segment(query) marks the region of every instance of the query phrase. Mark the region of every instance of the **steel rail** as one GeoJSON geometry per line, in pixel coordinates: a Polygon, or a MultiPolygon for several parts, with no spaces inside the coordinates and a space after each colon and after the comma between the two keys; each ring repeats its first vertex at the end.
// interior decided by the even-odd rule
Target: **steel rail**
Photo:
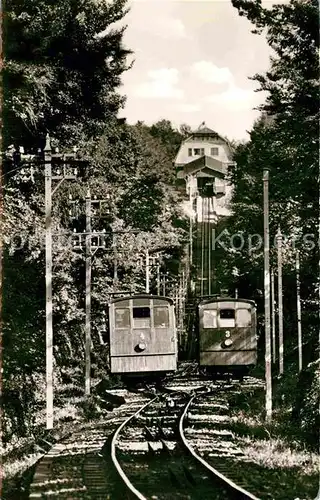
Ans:
{"type": "Polygon", "coordinates": [[[179,425],[179,430],[180,436],[183,442],[186,447],[196,460],[200,462],[205,468],[218,477],[224,482],[226,483],[235,490],[245,496],[244,498],[252,500],[260,500],[259,498],[250,493],[239,486],[216,469],[210,465],[197,454],[192,446],[188,442],[184,434],[183,425],[184,419],[191,404],[194,399],[199,396],[194,395],[190,400],[186,406],[180,418],[179,425]]]}
{"type": "Polygon", "coordinates": [[[142,495],[133,485],[130,481],[121,467],[116,457],[116,443],[118,436],[122,430],[130,420],[139,415],[145,408],[156,400],[158,397],[157,395],[156,397],[147,402],[142,407],[129,417],[119,426],[114,435],[111,442],[111,458],[119,474],[126,485],[129,489],[135,496],[141,500],[147,500],[147,498],[142,495]]]}

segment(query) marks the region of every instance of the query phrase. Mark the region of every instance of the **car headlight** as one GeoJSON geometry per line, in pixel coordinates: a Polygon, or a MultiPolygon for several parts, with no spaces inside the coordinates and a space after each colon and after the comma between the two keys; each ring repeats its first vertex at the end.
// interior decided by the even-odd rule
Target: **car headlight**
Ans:
{"type": "Polygon", "coordinates": [[[144,343],[139,343],[138,346],[138,348],[142,351],[146,349],[146,344],[144,343]]]}
{"type": "Polygon", "coordinates": [[[233,341],[229,338],[227,338],[224,343],[226,347],[230,347],[233,343],[233,341]]]}

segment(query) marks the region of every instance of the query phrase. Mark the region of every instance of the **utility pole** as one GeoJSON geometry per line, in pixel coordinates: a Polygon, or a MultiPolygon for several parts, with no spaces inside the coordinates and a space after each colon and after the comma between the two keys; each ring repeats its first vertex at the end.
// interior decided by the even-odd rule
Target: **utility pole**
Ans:
{"type": "Polygon", "coordinates": [[[46,425],[47,429],[53,429],[53,320],[52,315],[53,311],[52,300],[52,218],[51,214],[52,210],[52,178],[51,147],[49,133],[46,137],[46,142],[44,150],[45,172],[45,270],[46,292],[46,425]]]}
{"type": "Polygon", "coordinates": [[[204,213],[204,199],[205,198],[201,197],[201,289],[200,287],[202,297],[204,294],[204,263],[205,251],[204,247],[205,243],[205,234],[204,213]]]}
{"type": "MultiPolygon", "coordinates": [[[[96,205],[101,208],[101,204],[107,200],[102,200],[92,199],[91,196],[90,189],[88,189],[85,198],[85,211],[86,225],[84,233],[73,233],[74,237],[77,237],[78,242],[74,242],[74,249],[83,250],[82,238],[85,237],[85,394],[90,396],[91,388],[91,348],[92,344],[91,327],[91,307],[92,285],[92,261],[97,250],[106,248],[106,240],[105,242],[106,231],[98,232],[92,231],[92,212],[95,212],[94,205],[96,205]]],[[[72,198],[70,195],[70,201],[72,198]]]]}
{"type": "Polygon", "coordinates": [[[113,285],[115,286],[117,282],[118,276],[117,268],[118,268],[117,248],[117,238],[116,233],[113,233],[112,237],[113,241],[112,243],[114,252],[114,270],[113,285]]]}
{"type": "Polygon", "coordinates": [[[271,274],[271,304],[272,324],[272,351],[273,363],[275,363],[276,359],[276,341],[275,320],[275,289],[274,276],[274,272],[272,269],[271,274]]]}
{"type": "MultiPolygon", "coordinates": [[[[232,271],[232,274],[234,278],[235,283],[237,283],[237,280],[239,276],[239,271],[235,266],[232,271]]],[[[237,287],[235,287],[235,299],[238,299],[238,294],[239,292],[237,287]]]]}
{"type": "Polygon", "coordinates": [[[47,134],[44,150],[45,176],[45,271],[46,293],[46,426],[48,430],[53,428],[53,315],[52,292],[52,197],[64,180],[75,180],[77,176],[77,170],[76,167],[73,174],[68,173],[66,162],[74,160],[74,153],[68,154],[52,154],[49,134],[47,134]],[[54,159],[62,164],[62,172],[58,166],[54,174],[52,172],[52,160],[54,159]],[[58,181],[53,190],[52,188],[52,180],[58,181]]]}
{"type": "Polygon", "coordinates": [[[190,207],[189,228],[189,260],[190,270],[192,266],[193,256],[193,201],[192,180],[192,176],[190,176],[189,185],[189,197],[190,207]]]}
{"type": "Polygon", "coordinates": [[[92,273],[91,250],[91,198],[90,191],[88,188],[85,201],[86,223],[86,253],[85,286],[86,290],[85,301],[85,394],[90,395],[91,369],[91,358],[90,354],[91,348],[91,277],[92,273]]]}
{"type": "Polygon", "coordinates": [[[270,280],[269,257],[269,169],[265,168],[263,171],[263,192],[264,214],[264,283],[265,305],[265,366],[266,388],[266,418],[269,422],[272,417],[272,386],[271,363],[271,347],[270,324],[270,280]]]}
{"type": "Polygon", "coordinates": [[[211,219],[210,214],[211,216],[210,209],[210,199],[208,199],[208,246],[208,295],[211,296],[211,219]]]}
{"type": "Polygon", "coordinates": [[[149,294],[150,287],[149,278],[150,277],[149,272],[150,274],[149,265],[149,251],[147,247],[145,256],[146,268],[146,293],[149,294]]]}
{"type": "Polygon", "coordinates": [[[298,338],[298,344],[299,366],[299,373],[302,369],[303,362],[302,355],[302,338],[301,315],[301,308],[300,285],[300,262],[299,251],[297,251],[296,254],[296,278],[297,300],[297,316],[298,338]]]}
{"type": "Polygon", "coordinates": [[[276,237],[277,241],[277,249],[278,271],[278,319],[279,341],[279,372],[281,376],[284,371],[284,356],[283,333],[283,302],[282,279],[282,236],[281,231],[279,226],[276,237]]]}
{"type": "Polygon", "coordinates": [[[160,263],[158,259],[157,268],[157,295],[159,296],[161,292],[160,289],[160,263]]]}
{"type": "Polygon", "coordinates": [[[184,307],[185,287],[185,271],[182,271],[182,280],[180,279],[179,293],[180,299],[180,323],[181,339],[184,333],[184,319],[183,321],[184,315],[184,307]]]}
{"type": "Polygon", "coordinates": [[[163,296],[166,296],[166,276],[167,275],[163,274],[163,278],[162,282],[163,286],[163,296]]]}

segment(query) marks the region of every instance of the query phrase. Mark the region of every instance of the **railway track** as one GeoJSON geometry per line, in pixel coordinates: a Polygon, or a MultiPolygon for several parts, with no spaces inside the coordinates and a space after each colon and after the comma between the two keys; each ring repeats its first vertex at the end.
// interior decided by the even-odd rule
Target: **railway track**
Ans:
{"type": "Polygon", "coordinates": [[[270,492],[270,484],[265,484],[258,471],[253,477],[251,473],[246,473],[246,464],[240,460],[243,454],[237,443],[237,439],[233,432],[233,420],[230,415],[230,405],[232,405],[233,398],[237,393],[262,387],[264,384],[252,378],[248,378],[240,387],[230,388],[230,391],[221,391],[195,395],[189,402],[184,413],[184,429],[185,443],[191,452],[211,467],[219,475],[223,476],[232,487],[239,492],[237,498],[259,498],[265,500],[275,498],[274,493],[270,492]]]}
{"type": "MultiPolygon", "coordinates": [[[[195,458],[204,465],[205,468],[210,471],[225,484],[230,494],[230,498],[236,498],[246,500],[259,500],[259,497],[249,491],[250,487],[250,482],[234,474],[234,468],[229,465],[218,463],[213,466],[208,461],[203,459],[198,450],[196,450],[196,445],[191,445],[192,441],[197,441],[197,436],[191,440],[185,436],[195,436],[194,428],[186,434],[183,427],[187,427],[186,419],[188,415],[188,420],[192,422],[191,425],[194,426],[195,419],[192,419],[192,414],[189,413],[191,408],[197,398],[205,396],[203,395],[195,395],[190,400],[186,406],[179,422],[179,428],[181,437],[186,447],[195,458]]],[[[212,442],[213,440],[216,452],[214,456],[219,457],[226,454],[235,453],[236,451],[232,442],[232,433],[227,431],[224,432],[220,429],[216,434],[210,433],[216,438],[210,441],[209,447],[212,456],[212,442]],[[222,442],[221,435],[226,446],[221,446],[222,442]],[[218,435],[221,439],[216,439],[218,435]]],[[[229,418],[223,414],[227,408],[225,401],[216,402],[216,395],[210,394],[205,395],[206,398],[213,397],[215,402],[211,406],[214,410],[212,415],[219,424],[229,418]]]]}
{"type": "MultiPolygon", "coordinates": [[[[204,392],[214,394],[223,387],[211,382],[212,387],[199,385],[184,381],[175,380],[179,387],[173,388],[174,380],[170,387],[165,386],[162,395],[157,396],[124,421],[113,436],[111,447],[114,465],[133,497],[141,500],[152,499],[198,499],[211,498],[228,500],[243,499],[259,500],[256,496],[250,493],[203,460],[191,446],[185,435],[184,426],[190,407],[198,396],[193,394],[190,398],[190,392],[204,392]]],[[[223,390],[227,389],[224,383],[223,390]]],[[[233,385],[228,385],[231,390],[233,385]]]]}
{"type": "MultiPolygon", "coordinates": [[[[220,500],[248,498],[257,499],[255,496],[243,491],[246,485],[237,478],[224,477],[229,470],[220,463],[219,467],[212,463],[212,453],[203,459],[203,449],[197,449],[197,431],[205,421],[198,414],[207,415],[217,413],[220,395],[239,390],[239,386],[226,381],[218,382],[193,376],[188,378],[177,376],[156,388],[148,386],[139,391],[111,391],[125,394],[126,403],[113,411],[107,413],[101,420],[77,427],[72,435],[55,444],[38,463],[29,492],[29,498],[65,498],[70,500],[78,498],[113,499],[149,498],[158,499],[195,499],[214,498],[220,500]],[[206,398],[213,398],[213,403],[206,398]]],[[[254,381],[247,380],[247,387],[254,385],[254,381]]],[[[210,451],[214,448],[211,440],[210,451]]],[[[206,422],[204,432],[208,431],[206,422]]]]}
{"type": "Polygon", "coordinates": [[[37,463],[32,482],[29,488],[29,499],[44,498],[58,498],[71,500],[79,498],[84,499],[101,499],[125,498],[125,488],[121,488],[118,476],[114,473],[107,449],[108,439],[123,420],[140,408],[142,403],[148,400],[142,393],[126,395],[127,402],[99,420],[86,425],[78,425],[72,434],[56,443],[52,447],[37,463]]]}

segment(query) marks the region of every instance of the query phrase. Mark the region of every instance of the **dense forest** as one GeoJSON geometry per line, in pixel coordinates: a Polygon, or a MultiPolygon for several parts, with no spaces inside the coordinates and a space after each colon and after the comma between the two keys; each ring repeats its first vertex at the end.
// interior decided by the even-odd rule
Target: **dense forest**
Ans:
{"type": "MultiPolygon", "coordinates": [[[[93,219],[94,229],[117,235],[116,248],[112,236],[108,243],[108,251],[97,251],[93,268],[92,315],[93,346],[92,375],[98,378],[107,374],[107,349],[100,346],[99,332],[103,330],[104,310],[111,293],[119,289],[143,292],[145,284],[143,249],[166,248],[161,265],[164,273],[168,269],[174,284],[184,260],[188,223],[180,208],[184,193],[176,188],[172,162],[181,142],[192,129],[183,123],[178,131],[169,120],[163,119],[149,126],[140,121],[133,126],[118,118],[118,111],[126,105],[119,92],[122,74],[130,70],[133,53],[123,43],[124,28],[116,27],[128,11],[126,0],[107,2],[87,1],[5,0],[3,26],[3,60],[2,203],[2,405],[4,442],[34,433],[39,422],[44,425],[45,365],[44,172],[32,157],[45,147],[46,133],[50,135],[52,151],[75,152],[85,163],[86,174],[78,177],[75,183],[64,182],[53,198],[53,232],[65,235],[86,229],[83,211],[71,216],[70,196],[83,204],[88,188],[93,196],[107,201],[93,219]],[[113,271],[117,260],[117,277],[113,271]]],[[[228,175],[234,186],[231,217],[217,224],[231,235],[242,235],[246,245],[234,253],[227,248],[218,267],[219,278],[227,289],[238,288],[240,296],[256,299],[263,314],[263,248],[252,251],[247,243],[251,234],[263,234],[262,172],[264,167],[270,168],[270,238],[272,242],[279,226],[285,238],[283,279],[285,350],[285,376],[277,380],[278,368],[274,366],[275,402],[292,409],[291,417],[309,438],[318,430],[319,318],[319,132],[319,60],[318,3],[314,0],[293,0],[266,10],[259,1],[232,0],[234,7],[251,21],[255,34],[264,33],[274,53],[267,72],[253,77],[268,94],[260,116],[250,132],[250,140],[233,146],[236,166],[228,175]],[[303,370],[298,376],[295,255],[300,250],[303,348],[303,370]]],[[[73,249],[71,239],[65,238],[62,245],[53,240],[54,275],[53,279],[55,383],[56,402],[72,386],[82,393],[84,368],[84,253],[73,249]]],[[[276,269],[276,249],[271,245],[271,266],[276,269]]],[[[263,347],[263,327],[260,342],[263,347]]],[[[151,286],[155,290],[153,274],[151,286]]]]}

